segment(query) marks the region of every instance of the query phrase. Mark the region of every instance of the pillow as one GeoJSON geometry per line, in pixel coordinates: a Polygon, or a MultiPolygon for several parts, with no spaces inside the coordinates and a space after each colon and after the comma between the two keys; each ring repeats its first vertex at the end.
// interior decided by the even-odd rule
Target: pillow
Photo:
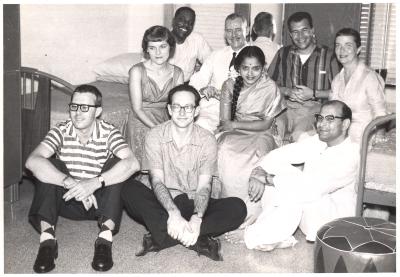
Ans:
{"type": "Polygon", "coordinates": [[[138,63],[143,60],[141,53],[125,53],[113,57],[106,60],[101,63],[97,64],[93,70],[96,75],[96,80],[101,81],[116,82],[126,84],[128,84],[129,78],[129,70],[134,64],[138,63]]]}

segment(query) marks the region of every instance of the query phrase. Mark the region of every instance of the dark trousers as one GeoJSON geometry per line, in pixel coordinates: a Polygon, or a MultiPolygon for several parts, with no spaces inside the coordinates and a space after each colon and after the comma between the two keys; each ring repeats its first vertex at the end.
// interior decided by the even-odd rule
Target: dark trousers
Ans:
{"type": "MultiPolygon", "coordinates": [[[[136,181],[124,185],[121,196],[124,205],[129,215],[142,224],[150,231],[154,242],[161,248],[165,248],[173,246],[180,242],[167,235],[167,227],[168,213],[161,205],[157,199],[153,191],[141,183],[136,181]]],[[[207,209],[203,217],[200,232],[200,236],[217,236],[229,231],[237,229],[243,222],[247,214],[246,205],[240,198],[230,197],[231,198],[217,199],[210,198],[207,209]]],[[[173,201],[180,211],[183,218],[189,220],[193,213],[194,209],[194,201],[188,198],[187,194],[181,194],[174,198],[173,201]]]]}
{"type": "MultiPolygon", "coordinates": [[[[99,189],[94,192],[98,206],[97,210],[93,206],[87,211],[84,207],[82,202],[72,199],[66,202],[62,197],[68,190],[56,185],[42,182],[35,178],[35,193],[29,213],[29,220],[35,229],[39,232],[41,231],[40,223],[41,219],[55,226],[59,216],[75,220],[99,220],[99,224],[110,218],[115,224],[113,234],[118,233],[122,214],[122,203],[120,197],[121,190],[125,182],[129,182],[130,178],[127,181],[109,186],[107,186],[103,189],[99,189]]],[[[54,158],[48,159],[57,169],[68,175],[68,170],[63,162],[54,158]]],[[[103,172],[113,167],[119,160],[118,158],[112,158],[107,161],[103,167],[103,172]]]]}

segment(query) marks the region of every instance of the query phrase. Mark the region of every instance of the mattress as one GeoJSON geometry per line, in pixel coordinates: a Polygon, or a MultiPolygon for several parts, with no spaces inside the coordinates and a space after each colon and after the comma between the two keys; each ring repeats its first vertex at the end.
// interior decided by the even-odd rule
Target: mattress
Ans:
{"type": "MultiPolygon", "coordinates": [[[[111,123],[120,128],[126,122],[130,108],[129,92],[128,85],[126,84],[111,82],[97,81],[88,84],[98,87],[103,96],[103,111],[101,118],[111,123]]],[[[58,122],[67,120],[69,117],[67,104],[70,102],[70,95],[64,88],[60,88],[53,86],[52,88],[51,103],[51,118],[50,123],[51,127],[55,126],[58,122]]]]}
{"type": "Polygon", "coordinates": [[[387,133],[388,141],[374,145],[370,145],[370,150],[367,155],[366,171],[365,182],[366,182],[365,186],[368,188],[377,190],[382,191],[396,193],[396,128],[393,128],[387,133]]]}

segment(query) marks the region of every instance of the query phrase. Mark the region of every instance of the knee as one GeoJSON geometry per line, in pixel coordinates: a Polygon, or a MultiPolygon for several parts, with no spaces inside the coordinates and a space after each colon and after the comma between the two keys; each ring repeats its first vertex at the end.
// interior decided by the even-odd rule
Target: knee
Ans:
{"type": "Polygon", "coordinates": [[[226,199],[229,200],[229,205],[231,214],[239,221],[242,222],[244,221],[247,215],[247,208],[245,202],[241,199],[237,197],[231,197],[226,199]]]}
{"type": "Polygon", "coordinates": [[[138,181],[132,179],[128,179],[128,180],[124,182],[121,191],[121,198],[124,202],[129,201],[131,201],[137,197],[140,197],[141,194],[140,189],[141,191],[141,186],[145,186],[143,184],[138,181]]]}

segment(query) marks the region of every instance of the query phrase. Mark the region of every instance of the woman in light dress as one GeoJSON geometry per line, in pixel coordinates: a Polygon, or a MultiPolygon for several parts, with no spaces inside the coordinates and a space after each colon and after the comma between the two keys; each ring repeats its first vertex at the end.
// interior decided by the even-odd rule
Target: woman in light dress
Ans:
{"type": "Polygon", "coordinates": [[[174,38],[169,30],[162,26],[153,26],[145,31],[142,42],[143,55],[146,60],[134,65],[129,72],[129,91],[132,108],[129,115],[127,131],[128,137],[128,141],[137,158],[141,163],[145,135],[150,128],[169,119],[166,106],[168,93],[173,87],[183,83],[183,73],[180,68],[167,62],[173,56],[175,49],[176,43],[174,38]]]}
{"type": "MultiPolygon", "coordinates": [[[[363,62],[358,56],[361,51],[361,40],[359,32],[350,28],[345,28],[338,31],[335,38],[335,52],[338,60],[343,66],[342,70],[334,77],[332,84],[332,93],[329,98],[342,101],[348,105],[351,109],[353,114],[352,122],[349,130],[349,134],[352,141],[360,144],[364,130],[368,123],[377,117],[382,116],[387,114],[384,91],[385,83],[381,76],[363,62]]],[[[385,140],[384,129],[380,129],[376,135],[375,141],[385,140]]]]}

